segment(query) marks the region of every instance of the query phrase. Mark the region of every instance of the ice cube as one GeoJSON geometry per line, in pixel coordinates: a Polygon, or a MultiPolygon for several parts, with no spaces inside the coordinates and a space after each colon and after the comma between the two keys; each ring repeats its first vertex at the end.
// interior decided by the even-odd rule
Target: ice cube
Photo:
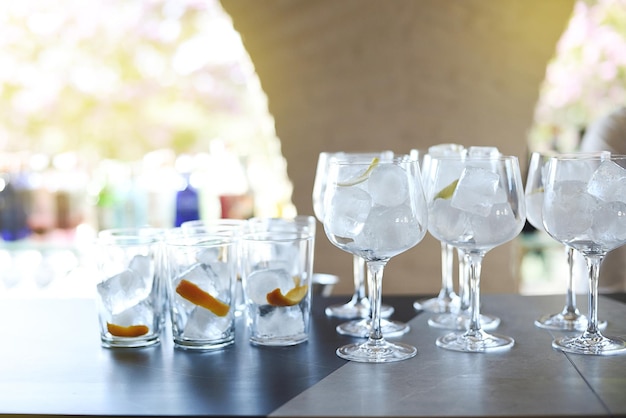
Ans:
{"type": "Polygon", "coordinates": [[[594,217],[591,231],[594,241],[608,245],[612,248],[623,245],[626,240],[626,203],[615,201],[613,202],[601,203],[598,208],[594,213],[594,217]]]}
{"type": "MultiPolygon", "coordinates": [[[[180,274],[173,280],[174,290],[182,280],[186,280],[196,285],[207,293],[219,298],[220,294],[220,278],[212,268],[205,268],[205,265],[200,263],[196,263],[180,274]]],[[[187,307],[187,309],[191,308],[193,304],[182,297],[178,296],[178,301],[187,307]]]]}
{"type": "Polygon", "coordinates": [[[485,217],[489,215],[492,206],[497,203],[502,203],[507,201],[507,197],[503,190],[499,187],[500,176],[492,171],[478,167],[467,167],[463,172],[451,199],[451,206],[458,209],[474,214],[485,217]]]}
{"type": "Polygon", "coordinates": [[[257,332],[262,336],[286,337],[303,333],[305,329],[304,319],[300,307],[296,306],[273,309],[264,315],[257,316],[257,332]]]}
{"type": "Polygon", "coordinates": [[[248,265],[252,265],[254,270],[263,269],[278,269],[287,271],[294,275],[298,273],[299,269],[299,249],[288,241],[279,243],[268,243],[267,245],[256,247],[253,252],[247,252],[248,265]]]}
{"type": "Polygon", "coordinates": [[[222,317],[215,314],[208,310],[198,306],[192,312],[188,318],[183,333],[183,338],[194,339],[198,339],[217,340],[226,336],[233,325],[233,319],[231,313],[222,317]]]}
{"type": "Polygon", "coordinates": [[[137,274],[137,276],[141,277],[146,286],[151,286],[152,281],[154,277],[154,264],[151,258],[147,256],[143,255],[135,255],[131,260],[128,268],[137,274]]]}
{"type": "Polygon", "coordinates": [[[117,325],[125,326],[138,325],[145,325],[152,329],[154,321],[154,312],[153,308],[148,300],[144,300],[136,305],[130,307],[116,314],[112,315],[111,322],[117,325]]]}
{"type": "Polygon", "coordinates": [[[468,148],[467,154],[469,158],[476,157],[480,158],[489,157],[496,157],[501,155],[501,154],[497,147],[487,146],[472,146],[468,148]]]}
{"type": "Polygon", "coordinates": [[[365,250],[371,250],[376,249],[375,253],[380,255],[391,252],[394,255],[413,246],[420,241],[424,234],[424,226],[411,210],[410,206],[402,205],[392,208],[381,206],[376,206],[370,211],[370,215],[361,233],[354,239],[354,245],[360,249],[365,250]]]}
{"type": "MultiPolygon", "coordinates": [[[[591,177],[596,169],[595,160],[575,159],[570,160],[560,160],[558,167],[558,177],[560,181],[588,181],[591,177]]],[[[550,167],[550,160],[548,163],[548,170],[550,167]]]]}
{"type": "Polygon", "coordinates": [[[494,204],[488,217],[472,217],[470,222],[473,234],[473,238],[477,245],[490,247],[499,245],[510,240],[519,233],[522,220],[516,219],[509,202],[503,203],[494,204]]]}
{"type": "Polygon", "coordinates": [[[591,226],[594,211],[597,207],[597,200],[586,192],[586,183],[582,181],[575,181],[567,180],[555,184],[553,189],[547,189],[544,195],[544,204],[542,213],[544,225],[549,233],[554,236],[565,239],[571,238],[588,230],[591,226]]]}
{"type": "Polygon", "coordinates": [[[252,300],[255,304],[262,305],[268,305],[267,293],[279,288],[284,295],[291,289],[295,287],[295,281],[289,271],[282,269],[265,269],[255,271],[248,275],[245,281],[245,287],[246,297],[252,300]]]}
{"type": "Polygon", "coordinates": [[[326,212],[324,222],[324,227],[329,234],[346,238],[352,238],[359,234],[363,226],[363,222],[367,219],[371,205],[371,198],[369,194],[363,190],[357,187],[339,187],[333,196],[330,205],[326,207],[326,212]]]}
{"type": "Polygon", "coordinates": [[[428,220],[428,230],[438,239],[444,241],[450,241],[457,240],[461,237],[466,234],[469,226],[468,214],[451,206],[450,200],[442,199],[435,199],[429,207],[428,220]]]}
{"type": "Polygon", "coordinates": [[[215,247],[211,248],[206,248],[199,251],[196,255],[196,260],[203,264],[210,264],[219,261],[221,252],[219,247],[215,247]]]}
{"type": "Polygon", "coordinates": [[[448,143],[443,144],[439,144],[428,147],[428,154],[434,157],[459,155],[462,155],[464,151],[464,147],[460,144],[448,143]]]}
{"type": "Polygon", "coordinates": [[[374,204],[391,207],[401,205],[408,197],[408,181],[406,171],[397,165],[389,164],[382,164],[373,169],[367,182],[369,193],[374,204]]]}
{"type": "Polygon", "coordinates": [[[626,203],[626,169],[612,161],[608,160],[601,163],[595,171],[588,183],[587,188],[587,192],[592,195],[605,202],[618,201],[626,203]]]}
{"type": "Polygon", "coordinates": [[[139,303],[150,295],[151,286],[147,286],[142,276],[137,275],[133,270],[127,269],[120,273],[108,278],[97,285],[97,290],[104,306],[108,311],[115,315],[139,303]]]}
{"type": "Polygon", "coordinates": [[[288,245],[282,244],[277,244],[272,246],[272,254],[268,263],[268,267],[272,269],[283,269],[287,271],[292,275],[297,274],[299,270],[298,266],[299,254],[299,249],[290,243],[288,245]]]}

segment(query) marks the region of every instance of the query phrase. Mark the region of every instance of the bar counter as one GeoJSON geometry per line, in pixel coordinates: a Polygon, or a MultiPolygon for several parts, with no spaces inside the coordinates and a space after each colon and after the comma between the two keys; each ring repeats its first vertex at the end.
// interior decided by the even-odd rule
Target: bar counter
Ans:
{"type": "MultiPolygon", "coordinates": [[[[41,416],[89,415],[94,416],[399,416],[626,416],[626,355],[604,357],[563,354],[550,347],[554,333],[536,328],[532,323],[540,314],[559,312],[564,302],[564,296],[486,295],[482,296],[482,312],[501,317],[502,322],[496,332],[515,337],[515,346],[509,351],[485,354],[451,352],[436,347],[435,338],[448,331],[430,328],[427,324],[428,314],[414,311],[411,304],[418,296],[383,296],[383,302],[396,308],[393,319],[410,322],[411,332],[396,339],[418,347],[418,356],[408,360],[386,364],[363,364],[344,361],[335,355],[336,347],[356,339],[336,334],[335,327],[343,320],[325,317],[323,310],[327,305],[347,301],[347,297],[314,297],[310,341],[293,347],[259,347],[248,344],[244,320],[239,318],[235,345],[213,352],[190,352],[175,350],[167,332],[159,346],[142,349],[104,349],[100,345],[95,304],[91,299],[0,299],[0,415],[41,416]]],[[[600,297],[600,318],[609,320],[605,335],[626,335],[626,298],[620,294],[600,297]]],[[[587,298],[580,295],[579,306],[582,311],[587,298]]]]}

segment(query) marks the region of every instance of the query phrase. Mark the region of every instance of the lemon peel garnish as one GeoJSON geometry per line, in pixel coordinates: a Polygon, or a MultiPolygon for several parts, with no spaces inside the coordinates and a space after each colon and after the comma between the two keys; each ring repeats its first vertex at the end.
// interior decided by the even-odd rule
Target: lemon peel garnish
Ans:
{"type": "Polygon", "coordinates": [[[222,317],[227,315],[230,309],[229,305],[219,300],[203,290],[195,284],[184,279],[182,279],[176,288],[176,292],[182,297],[193,303],[206,309],[218,316],[222,317]]]}
{"type": "Polygon", "coordinates": [[[149,329],[146,325],[139,325],[123,326],[107,322],[107,330],[111,335],[119,337],[138,337],[144,335],[148,333],[149,329]]]}
{"type": "Polygon", "coordinates": [[[459,179],[455,180],[447,186],[440,190],[436,195],[434,200],[441,198],[446,200],[451,198],[456,188],[459,181],[459,179]]]}
{"type": "Polygon", "coordinates": [[[301,281],[300,277],[295,277],[293,278],[295,286],[294,288],[290,289],[287,293],[283,295],[279,287],[266,294],[266,298],[269,304],[273,306],[283,307],[288,306],[292,306],[297,304],[306,296],[308,289],[306,285],[300,285],[301,281]]]}
{"type": "Polygon", "coordinates": [[[356,185],[363,182],[367,180],[373,169],[378,165],[380,161],[378,157],[374,157],[365,172],[349,181],[343,182],[338,182],[337,185],[341,187],[347,187],[356,185]]]}

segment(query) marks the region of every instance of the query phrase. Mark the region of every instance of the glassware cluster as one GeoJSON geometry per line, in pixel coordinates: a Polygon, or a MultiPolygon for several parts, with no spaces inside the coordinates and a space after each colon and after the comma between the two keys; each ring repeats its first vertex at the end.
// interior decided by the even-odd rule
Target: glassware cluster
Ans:
{"type": "MultiPolygon", "coordinates": [[[[338,347],[337,355],[348,360],[374,363],[398,361],[416,356],[416,348],[400,342],[391,342],[385,339],[402,335],[385,329],[381,310],[383,270],[391,258],[416,246],[428,232],[441,243],[442,263],[442,287],[435,298],[415,301],[414,309],[434,314],[427,320],[430,327],[453,330],[436,339],[436,345],[447,350],[484,353],[510,349],[516,343],[512,337],[491,332],[501,323],[498,317],[481,314],[480,282],[483,259],[489,251],[517,237],[527,221],[537,229],[548,234],[567,248],[569,272],[565,306],[561,312],[542,316],[535,321],[536,327],[567,333],[554,339],[553,348],[566,352],[582,354],[606,355],[626,352],[624,338],[606,337],[599,331],[608,325],[597,317],[599,267],[606,252],[626,244],[626,157],[607,153],[585,154],[531,154],[525,185],[517,157],[503,155],[494,147],[463,147],[457,144],[441,144],[424,151],[413,150],[407,156],[390,153],[322,153],[318,162],[313,198],[315,212],[330,242],[342,250],[366,262],[368,270],[368,296],[371,303],[370,319],[360,321],[368,329],[366,341],[338,347]],[[587,260],[589,280],[589,318],[581,314],[576,306],[572,274],[572,256],[575,249],[587,260]],[[452,276],[453,255],[456,250],[459,264],[459,295],[454,292],[452,276]],[[566,334],[582,331],[582,335],[574,336],[566,334]]],[[[342,308],[353,307],[357,301],[364,298],[363,281],[355,280],[355,297],[342,308]]],[[[325,312],[330,316],[334,307],[330,305],[325,312]]]]}
{"type": "Polygon", "coordinates": [[[346,360],[369,363],[387,363],[413,358],[417,353],[416,346],[392,339],[410,332],[409,324],[389,319],[395,308],[383,304],[382,277],[389,260],[419,245],[428,231],[441,244],[442,289],[435,298],[415,301],[414,308],[431,313],[428,326],[448,330],[433,341],[438,347],[455,352],[485,353],[511,349],[516,344],[512,337],[493,332],[501,322],[498,317],[481,313],[480,285],[483,259],[491,250],[518,237],[526,221],[568,248],[568,261],[576,250],[586,259],[589,284],[589,316],[582,315],[576,306],[570,266],[564,310],[537,318],[535,326],[564,333],[553,338],[552,348],[568,353],[602,355],[626,353],[625,338],[603,335],[606,322],[598,319],[598,280],[601,263],[607,252],[626,244],[626,156],[606,154],[531,154],[525,185],[517,157],[504,155],[492,147],[464,147],[446,143],[425,152],[413,151],[407,155],[384,151],[372,153],[320,153],[312,195],[315,217],[228,219],[182,222],[178,228],[150,228],[104,229],[98,235],[100,280],[97,287],[102,346],[109,347],[139,347],[158,344],[169,317],[174,347],[187,350],[212,350],[234,345],[236,317],[245,316],[250,344],[268,346],[293,346],[308,340],[310,321],[316,224],[319,220],[330,243],[353,256],[354,293],[349,303],[326,306],[325,315],[347,320],[336,327],[336,333],[360,339],[336,348],[336,354],[346,360]],[[459,265],[459,293],[453,292],[452,265],[456,253],[459,265]]]}
{"type": "Polygon", "coordinates": [[[144,228],[101,230],[97,242],[98,274],[97,297],[102,345],[106,347],[143,347],[159,343],[168,317],[171,321],[171,332],[175,348],[187,350],[215,350],[234,344],[236,318],[245,314],[250,342],[257,345],[282,346],[296,345],[308,340],[315,231],[315,219],[311,216],[299,216],[289,219],[270,218],[224,219],[209,221],[189,221],[174,229],[144,228]]]}

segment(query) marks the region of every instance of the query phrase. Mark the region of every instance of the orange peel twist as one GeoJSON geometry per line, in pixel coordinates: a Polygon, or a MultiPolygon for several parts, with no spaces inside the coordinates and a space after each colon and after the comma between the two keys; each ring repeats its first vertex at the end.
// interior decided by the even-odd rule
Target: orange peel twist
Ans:
{"type": "Polygon", "coordinates": [[[203,290],[195,284],[187,280],[181,280],[176,288],[176,292],[182,297],[196,305],[200,306],[210,311],[216,315],[222,317],[227,315],[230,309],[229,305],[219,300],[203,290]]]}

